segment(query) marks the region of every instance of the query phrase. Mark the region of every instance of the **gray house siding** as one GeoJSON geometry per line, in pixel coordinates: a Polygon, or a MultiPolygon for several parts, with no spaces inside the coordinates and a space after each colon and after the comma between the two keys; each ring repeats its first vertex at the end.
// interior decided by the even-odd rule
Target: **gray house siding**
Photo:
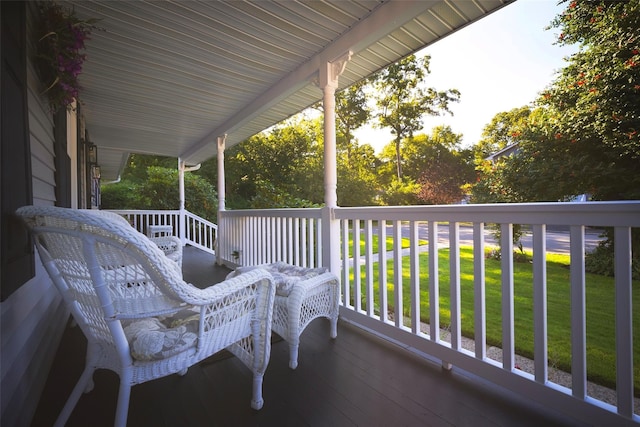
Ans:
{"type": "MultiPolygon", "coordinates": [[[[1,406],[0,426],[29,426],[36,408],[69,315],[67,309],[63,306],[61,297],[53,286],[36,255],[36,276],[27,282],[0,304],[1,346],[0,360],[1,406]]],[[[51,115],[48,111],[45,99],[39,95],[40,87],[32,64],[28,63],[27,69],[29,122],[33,192],[33,203],[40,205],[53,205],[55,201],[53,126],[51,115]]],[[[33,7],[30,2],[27,13],[27,34],[32,34],[31,28],[33,7]]]]}

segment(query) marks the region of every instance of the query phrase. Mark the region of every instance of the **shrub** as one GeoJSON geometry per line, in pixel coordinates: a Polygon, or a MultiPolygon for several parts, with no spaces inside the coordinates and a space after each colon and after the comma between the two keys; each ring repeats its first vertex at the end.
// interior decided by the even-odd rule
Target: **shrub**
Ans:
{"type": "MultiPolygon", "coordinates": [[[[600,242],[598,246],[591,252],[586,255],[585,262],[585,268],[587,272],[611,277],[615,277],[614,270],[614,251],[611,238],[600,242]]],[[[632,257],[632,278],[635,280],[640,280],[640,255],[637,249],[639,245],[635,245],[632,257]]]]}
{"type": "Polygon", "coordinates": [[[122,181],[120,182],[101,186],[101,209],[144,209],[143,205],[138,197],[139,189],[138,185],[129,181],[122,181]]]}

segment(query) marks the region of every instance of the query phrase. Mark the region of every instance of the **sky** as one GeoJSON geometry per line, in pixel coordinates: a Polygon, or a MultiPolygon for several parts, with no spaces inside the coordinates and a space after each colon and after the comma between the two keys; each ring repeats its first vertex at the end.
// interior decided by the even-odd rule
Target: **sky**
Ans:
{"type": "MultiPolygon", "coordinates": [[[[426,85],[439,91],[456,88],[461,92],[460,102],[449,105],[454,116],[425,117],[423,133],[430,134],[433,127],[440,125],[449,125],[455,134],[463,134],[463,146],[468,147],[480,140],[483,129],[497,113],[527,105],[534,101],[539,93],[553,81],[556,72],[566,65],[564,58],[575,52],[577,48],[554,45],[559,29],[545,30],[555,16],[564,10],[564,6],[557,6],[557,0],[519,0],[422,50],[417,55],[430,54],[430,73],[426,79],[426,85]]],[[[359,142],[371,144],[377,153],[394,138],[386,129],[363,127],[354,134],[359,142]]]]}

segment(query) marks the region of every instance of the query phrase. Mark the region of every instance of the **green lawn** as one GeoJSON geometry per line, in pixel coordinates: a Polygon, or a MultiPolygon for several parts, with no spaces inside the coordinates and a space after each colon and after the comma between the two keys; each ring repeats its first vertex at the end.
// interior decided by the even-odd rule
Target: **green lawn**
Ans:
{"type": "MultiPolygon", "coordinates": [[[[589,380],[615,389],[614,278],[588,274],[586,278],[587,362],[589,380]]],[[[568,372],[571,366],[569,256],[549,254],[547,261],[548,352],[550,365],[568,372]]],[[[532,265],[528,263],[515,263],[514,268],[514,293],[515,347],[517,353],[533,359],[533,288],[532,265]]],[[[487,259],[485,264],[486,276],[486,331],[488,344],[500,346],[502,337],[501,313],[501,270],[499,261],[487,259]]],[[[462,247],[460,264],[461,278],[461,294],[462,332],[464,336],[474,337],[473,251],[471,247],[462,247]]],[[[450,323],[449,298],[449,249],[442,249],[439,256],[440,298],[440,325],[445,327],[450,323]]],[[[429,323],[428,272],[428,254],[424,253],[420,255],[420,304],[422,321],[429,323]]],[[[634,339],[634,375],[636,396],[640,394],[640,339],[634,339]]],[[[403,261],[404,283],[403,295],[405,316],[409,316],[409,260],[406,256],[403,261]]],[[[394,273],[391,259],[388,263],[388,301],[392,310],[394,273]]],[[[633,307],[640,307],[640,281],[633,281],[633,307]]],[[[640,309],[635,309],[633,315],[633,329],[640,332],[640,309]]],[[[378,291],[377,270],[374,266],[375,296],[378,291]]]]}
{"type": "MultiPolygon", "coordinates": [[[[372,252],[376,255],[379,251],[379,240],[377,235],[373,235],[372,242],[372,252]]],[[[391,236],[386,236],[386,251],[392,250],[394,246],[393,237],[391,236]]],[[[349,234],[349,258],[353,258],[353,243],[352,236],[353,235],[349,234]]],[[[402,249],[408,248],[410,244],[410,240],[407,238],[401,238],[401,245],[402,249]]],[[[365,244],[364,238],[361,238],[359,246],[360,246],[360,255],[364,256],[365,244]]],[[[426,245],[428,241],[419,240],[419,245],[426,245]]]]}

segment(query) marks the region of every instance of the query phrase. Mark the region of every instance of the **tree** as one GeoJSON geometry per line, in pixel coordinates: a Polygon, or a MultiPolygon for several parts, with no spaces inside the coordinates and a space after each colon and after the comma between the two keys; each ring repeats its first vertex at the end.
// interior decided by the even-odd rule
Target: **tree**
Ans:
{"type": "MultiPolygon", "coordinates": [[[[349,139],[354,137],[340,134],[340,125],[337,139],[342,142],[337,150],[337,189],[338,205],[343,206],[364,206],[376,204],[377,184],[376,170],[378,163],[372,147],[368,144],[360,145],[349,139]]],[[[298,123],[304,128],[300,131],[312,138],[309,147],[309,151],[302,165],[294,171],[295,178],[300,196],[319,205],[324,203],[324,143],[323,120],[320,116],[317,120],[298,123]]],[[[343,116],[353,116],[354,110],[352,112],[343,116]]],[[[359,120],[350,120],[352,125],[359,120]]]]}
{"type": "MultiPolygon", "coordinates": [[[[518,140],[518,153],[491,163],[485,161],[483,178],[473,193],[503,198],[489,201],[524,201],[565,200],[576,195],[587,193],[595,200],[640,199],[640,175],[637,171],[640,160],[640,1],[582,0],[564,1],[566,9],[554,19],[549,28],[559,28],[558,44],[579,44],[579,51],[567,59],[567,64],[537,100],[537,106],[528,119],[523,134],[518,140]]],[[[587,264],[611,267],[613,234],[609,236],[594,254],[590,254],[587,264]]],[[[640,257],[637,249],[640,245],[640,232],[632,235],[634,251],[634,272],[640,271],[640,257]]]]}
{"type": "Polygon", "coordinates": [[[270,209],[294,207],[298,208],[315,207],[320,207],[320,205],[299,197],[296,197],[274,186],[272,183],[264,181],[260,181],[256,183],[256,195],[251,199],[249,207],[253,209],[270,209]]]}
{"type": "Polygon", "coordinates": [[[444,112],[451,113],[448,107],[450,102],[458,102],[460,94],[454,89],[439,92],[434,88],[424,88],[424,81],[429,72],[429,56],[418,58],[414,55],[410,55],[375,74],[371,79],[374,89],[374,96],[378,110],[377,115],[379,128],[389,127],[394,137],[395,151],[396,176],[401,183],[403,175],[402,166],[401,143],[403,139],[411,136],[423,127],[422,118],[425,114],[432,115],[439,115],[444,112]]]}
{"type": "Polygon", "coordinates": [[[338,154],[338,171],[337,188],[338,204],[341,206],[369,206],[378,204],[377,200],[378,178],[376,172],[379,162],[375,155],[373,148],[367,144],[359,146],[355,145],[349,154],[338,154]]]}
{"type": "Polygon", "coordinates": [[[474,146],[474,150],[478,159],[484,159],[493,154],[509,146],[517,143],[521,140],[525,133],[531,111],[530,106],[522,106],[524,107],[515,108],[507,112],[501,112],[497,114],[492,118],[491,122],[484,127],[481,140],[474,146]]]}
{"type": "Polygon", "coordinates": [[[579,51],[567,59],[567,64],[536,102],[537,106],[525,120],[513,121],[517,114],[494,118],[512,135],[517,134],[518,149],[517,154],[493,164],[484,166],[485,177],[491,175],[493,183],[494,195],[500,193],[511,201],[546,201],[565,200],[577,195],[587,193],[595,200],[640,199],[640,176],[637,172],[640,156],[640,3],[625,1],[569,1],[564,12],[555,18],[550,28],[561,28],[558,44],[579,43],[579,51]]]}
{"type": "Polygon", "coordinates": [[[123,180],[119,182],[105,185],[101,185],[101,208],[106,210],[121,209],[144,209],[143,204],[138,195],[139,184],[129,180],[123,180]]]}
{"type": "MultiPolygon", "coordinates": [[[[309,175],[316,176],[314,169],[322,168],[322,163],[310,166],[309,159],[317,153],[317,125],[312,122],[293,119],[276,126],[269,131],[255,135],[247,140],[228,149],[225,154],[225,167],[227,196],[227,205],[231,208],[244,208],[256,205],[251,201],[260,194],[261,188],[272,194],[266,198],[271,201],[279,199],[273,196],[273,191],[287,195],[286,200],[305,199],[308,194],[309,175]],[[268,182],[268,186],[262,185],[268,182]]],[[[311,200],[314,204],[323,201],[319,200],[311,200]]],[[[320,181],[319,185],[322,190],[322,181],[320,181]]],[[[213,174],[208,174],[209,180],[213,174]]]]}
{"type": "MultiPolygon", "coordinates": [[[[415,199],[417,203],[436,204],[448,204],[462,201],[464,195],[463,186],[473,180],[475,176],[474,167],[469,150],[461,150],[462,135],[454,133],[449,126],[438,126],[432,129],[431,135],[422,134],[402,140],[404,177],[411,180],[411,185],[415,185],[415,199]]],[[[383,153],[388,157],[392,149],[390,144],[383,153]]]]}
{"type": "Polygon", "coordinates": [[[464,198],[465,194],[463,187],[475,178],[475,171],[469,150],[461,150],[462,135],[453,133],[449,126],[438,126],[433,129],[431,136],[421,135],[408,139],[405,145],[405,153],[407,157],[406,170],[408,175],[415,177],[419,186],[417,197],[421,203],[432,204],[445,204],[458,203],[464,198]]]}
{"type": "MultiPolygon", "coordinates": [[[[143,177],[138,168],[135,172],[140,181],[134,181],[130,179],[124,180],[118,183],[102,186],[102,204],[104,209],[131,209],[154,210],[162,209],[174,210],[179,208],[179,187],[178,182],[177,159],[173,160],[176,166],[172,169],[158,166],[149,166],[143,177]]],[[[185,208],[193,213],[211,221],[215,221],[217,214],[218,199],[216,189],[202,177],[188,172],[185,176],[185,208]]],[[[138,165],[145,163],[154,163],[153,156],[145,156],[146,158],[138,158],[138,165]]]]}
{"type": "Polygon", "coordinates": [[[367,80],[362,80],[341,91],[336,94],[336,106],[335,110],[337,125],[337,152],[346,151],[347,155],[347,162],[349,162],[351,157],[351,152],[357,145],[354,140],[353,132],[362,126],[370,119],[371,113],[367,105],[367,99],[363,89],[367,80]]]}
{"type": "MultiPolygon", "coordinates": [[[[520,146],[526,144],[526,140],[535,140],[534,129],[530,124],[537,122],[532,118],[540,116],[541,111],[532,112],[531,107],[524,106],[505,112],[500,112],[496,114],[483,130],[482,138],[477,145],[473,147],[476,167],[479,174],[477,182],[472,185],[472,201],[476,203],[509,202],[513,203],[537,200],[543,196],[539,194],[535,197],[529,198],[521,193],[530,193],[531,187],[523,189],[516,182],[524,181],[524,177],[530,175],[525,169],[516,164],[522,161],[526,162],[528,158],[517,156],[522,150],[520,146]],[[502,150],[508,147],[515,147],[512,151],[496,155],[502,150]],[[509,178],[514,175],[514,179],[509,178]]],[[[540,171],[532,169],[531,176],[540,171]]]]}
{"type": "Polygon", "coordinates": [[[152,166],[156,166],[170,169],[177,168],[177,159],[172,157],[166,157],[131,153],[128,158],[126,166],[122,174],[122,180],[127,180],[138,183],[141,182],[146,181],[147,177],[148,168],[152,166]]]}
{"type": "Polygon", "coordinates": [[[368,144],[359,145],[352,133],[370,120],[371,112],[367,104],[367,99],[364,89],[367,81],[363,80],[336,94],[337,143],[337,187],[338,205],[343,206],[367,206],[376,204],[377,180],[376,170],[379,163],[376,157],[372,146],[368,144]]]}
{"type": "Polygon", "coordinates": [[[420,134],[406,139],[402,141],[402,147],[404,160],[403,165],[404,175],[419,180],[425,170],[432,166],[432,162],[438,155],[437,151],[439,150],[453,153],[458,151],[461,147],[462,135],[454,133],[450,126],[436,126],[432,130],[430,135],[420,134]]]}
{"type": "Polygon", "coordinates": [[[537,102],[549,112],[540,130],[543,137],[523,147],[529,155],[538,154],[534,165],[542,161],[552,162],[559,167],[548,169],[535,166],[548,172],[543,178],[549,185],[553,184],[565,196],[589,192],[596,200],[640,199],[640,175],[637,170],[640,159],[640,3],[636,1],[595,1],[578,0],[569,2],[565,11],[553,20],[551,27],[563,30],[558,37],[558,44],[580,44],[580,50],[570,57],[567,65],[537,102]]]}
{"type": "Polygon", "coordinates": [[[383,205],[396,206],[416,205],[420,203],[417,196],[420,187],[414,180],[405,176],[400,180],[395,177],[393,179],[383,190],[380,195],[380,199],[383,205]]]}
{"type": "Polygon", "coordinates": [[[513,168],[509,168],[514,164],[515,160],[506,156],[491,160],[482,159],[476,167],[478,171],[479,175],[477,182],[472,187],[472,196],[471,201],[474,203],[519,203],[534,200],[528,200],[514,188],[513,182],[507,177],[513,168]]]}

